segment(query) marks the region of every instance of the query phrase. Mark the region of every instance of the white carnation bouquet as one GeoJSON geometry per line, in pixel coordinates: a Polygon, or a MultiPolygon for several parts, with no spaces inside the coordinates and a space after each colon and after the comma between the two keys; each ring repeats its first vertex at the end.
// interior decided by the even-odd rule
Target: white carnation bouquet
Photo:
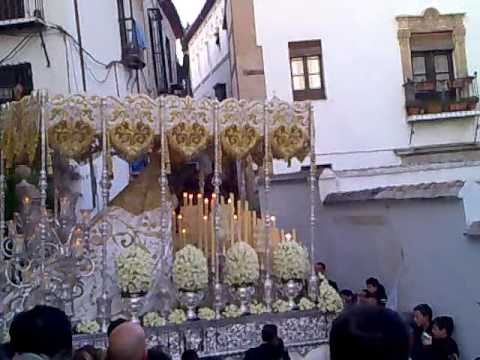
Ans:
{"type": "Polygon", "coordinates": [[[289,304],[288,301],[282,300],[283,299],[278,299],[273,303],[272,308],[274,312],[282,313],[285,312],[290,311],[291,309],[289,304]]]}
{"type": "Polygon", "coordinates": [[[83,334],[94,334],[99,332],[100,328],[99,324],[95,321],[84,321],[77,325],[76,329],[78,333],[83,334]]]}
{"type": "Polygon", "coordinates": [[[242,314],[241,310],[240,309],[237,305],[233,304],[230,304],[226,306],[223,312],[223,316],[226,318],[237,318],[241,316],[242,314]]]}
{"type": "Polygon", "coordinates": [[[291,240],[283,240],[278,245],[273,254],[273,271],[276,276],[283,281],[294,280],[304,280],[306,277],[308,272],[309,262],[308,254],[305,248],[295,241],[291,240]]]}
{"type": "Polygon", "coordinates": [[[150,312],[146,314],[145,314],[143,318],[143,325],[146,327],[160,327],[165,325],[167,321],[156,312],[150,312]]]}
{"type": "Polygon", "coordinates": [[[175,285],[179,290],[186,291],[196,291],[203,290],[208,284],[208,269],[207,260],[202,251],[191,245],[187,245],[176,253],[173,269],[173,277],[175,285]]]}
{"type": "Polygon", "coordinates": [[[187,317],[184,310],[180,309],[176,309],[172,311],[169,316],[168,319],[169,322],[175,324],[180,324],[184,323],[187,319],[187,317]]]}
{"type": "Polygon", "coordinates": [[[303,311],[310,310],[314,309],[316,305],[314,302],[309,299],[305,297],[303,297],[299,302],[299,309],[303,311]]]}
{"type": "Polygon", "coordinates": [[[213,320],[215,317],[215,311],[210,308],[206,307],[203,307],[199,309],[198,313],[198,317],[202,320],[213,320]]]}
{"type": "Polygon", "coordinates": [[[257,253],[250,245],[245,242],[236,242],[227,252],[225,262],[225,281],[228,285],[236,287],[253,285],[259,279],[259,262],[257,253]]]}
{"type": "Polygon", "coordinates": [[[154,271],[154,261],[152,256],[148,249],[143,244],[134,244],[120,255],[116,259],[117,280],[122,293],[123,294],[143,294],[148,292],[152,284],[152,275],[154,271]]]}
{"type": "Polygon", "coordinates": [[[343,302],[340,296],[336,290],[330,286],[327,279],[323,275],[319,274],[320,280],[321,282],[319,288],[319,295],[318,308],[323,312],[339,314],[343,309],[343,302]]]}
{"type": "Polygon", "coordinates": [[[255,315],[259,315],[265,313],[267,313],[267,309],[265,305],[256,301],[253,301],[250,305],[250,313],[255,315]]]}

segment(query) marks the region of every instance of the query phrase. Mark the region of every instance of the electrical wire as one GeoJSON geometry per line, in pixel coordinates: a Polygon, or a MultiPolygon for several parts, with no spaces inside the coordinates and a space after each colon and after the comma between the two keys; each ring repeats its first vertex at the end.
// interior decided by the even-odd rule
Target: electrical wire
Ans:
{"type": "Polygon", "coordinates": [[[14,48],[10,50],[10,51],[5,57],[0,60],[0,64],[1,64],[7,61],[18,54],[28,43],[32,37],[34,35],[30,34],[27,34],[14,48]]]}

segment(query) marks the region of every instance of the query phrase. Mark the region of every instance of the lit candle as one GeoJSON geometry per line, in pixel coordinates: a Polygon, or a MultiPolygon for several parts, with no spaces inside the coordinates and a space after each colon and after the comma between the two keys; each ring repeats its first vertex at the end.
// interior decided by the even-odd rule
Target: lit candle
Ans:
{"type": "Polygon", "coordinates": [[[31,198],[29,196],[25,196],[23,199],[24,211],[27,213],[29,213],[31,204],[31,198]]]}
{"type": "Polygon", "coordinates": [[[189,193],[185,192],[183,194],[183,206],[186,206],[187,204],[188,194],[189,193]]]}
{"type": "Polygon", "coordinates": [[[205,215],[203,216],[202,229],[204,241],[203,246],[204,244],[204,249],[203,249],[206,256],[208,257],[208,216],[205,215]]]}
{"type": "Polygon", "coordinates": [[[203,213],[204,215],[208,215],[208,211],[209,199],[207,198],[205,198],[204,201],[203,213]]]}
{"type": "Polygon", "coordinates": [[[188,197],[188,205],[191,205],[189,206],[193,205],[193,199],[194,195],[193,194],[189,194],[188,197]]]}
{"type": "Polygon", "coordinates": [[[286,241],[291,241],[292,239],[292,235],[290,233],[286,233],[288,234],[285,234],[285,237],[286,241]]]}
{"type": "Polygon", "coordinates": [[[181,232],[182,234],[183,241],[183,245],[186,246],[187,244],[186,236],[187,232],[187,231],[184,227],[181,232]]]}

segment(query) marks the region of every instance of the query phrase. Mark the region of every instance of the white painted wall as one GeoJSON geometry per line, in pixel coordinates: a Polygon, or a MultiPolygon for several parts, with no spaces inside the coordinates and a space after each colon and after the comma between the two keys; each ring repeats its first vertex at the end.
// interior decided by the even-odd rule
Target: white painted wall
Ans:
{"type": "Polygon", "coordinates": [[[221,0],[217,1],[200,27],[190,41],[188,45],[188,49],[190,57],[190,64],[191,80],[194,98],[215,97],[213,86],[218,83],[227,83],[227,96],[231,96],[230,66],[228,58],[229,52],[229,48],[227,31],[223,30],[223,23],[225,12],[225,1],[221,0]],[[220,47],[216,43],[215,32],[219,31],[220,39],[220,47]]]}
{"type": "MultiPolygon", "coordinates": [[[[403,80],[399,45],[397,38],[398,25],[395,17],[401,15],[420,15],[428,7],[435,7],[442,13],[466,12],[468,66],[471,74],[480,69],[480,50],[478,46],[480,39],[480,2],[473,0],[416,0],[394,1],[371,0],[366,7],[364,2],[341,0],[330,2],[311,0],[286,1],[268,0],[254,0],[258,45],[263,47],[267,93],[268,98],[275,96],[288,101],[292,100],[288,47],[288,41],[322,39],[325,80],[327,99],[313,102],[316,119],[316,142],[319,164],[332,164],[334,169],[352,169],[376,166],[390,166],[399,164],[399,159],[389,150],[409,146],[410,126],[406,123],[405,100],[402,86],[403,80]]],[[[412,146],[471,141],[474,139],[475,127],[473,119],[416,125],[412,146]]],[[[286,164],[276,163],[275,172],[296,171],[298,166],[287,169],[286,164]]]]}

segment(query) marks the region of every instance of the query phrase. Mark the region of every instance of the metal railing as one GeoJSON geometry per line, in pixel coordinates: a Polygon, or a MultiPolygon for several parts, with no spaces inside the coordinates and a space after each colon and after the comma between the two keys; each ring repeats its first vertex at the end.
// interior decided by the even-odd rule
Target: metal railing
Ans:
{"type": "Polygon", "coordinates": [[[476,110],[479,102],[479,95],[477,81],[477,73],[473,76],[448,80],[415,82],[411,81],[404,84],[406,100],[406,107],[409,115],[462,111],[476,110]]]}
{"type": "Polygon", "coordinates": [[[21,19],[28,18],[44,18],[44,0],[0,0],[0,21],[21,19]]]}

